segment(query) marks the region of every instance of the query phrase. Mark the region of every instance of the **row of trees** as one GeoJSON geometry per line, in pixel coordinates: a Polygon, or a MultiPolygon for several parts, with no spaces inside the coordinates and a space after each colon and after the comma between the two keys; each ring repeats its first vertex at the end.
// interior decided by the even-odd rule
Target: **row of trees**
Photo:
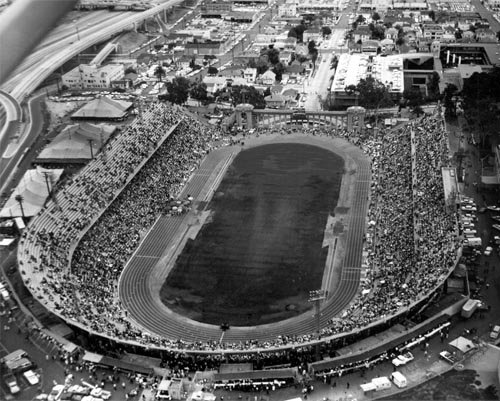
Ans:
{"type": "MultiPolygon", "coordinates": [[[[159,100],[166,101],[181,105],[185,103],[190,97],[203,103],[209,101],[209,97],[206,84],[202,82],[192,82],[184,77],[175,77],[172,81],[166,83],[167,93],[158,96],[159,100]]],[[[265,108],[265,102],[264,97],[271,92],[260,93],[255,87],[245,86],[231,86],[216,92],[213,97],[217,99],[230,101],[233,106],[242,103],[250,103],[256,108],[260,109],[265,108]]]]}
{"type": "MultiPolygon", "coordinates": [[[[388,87],[381,82],[372,77],[368,77],[364,79],[361,79],[357,85],[350,85],[345,88],[347,94],[356,96],[356,103],[361,106],[371,110],[377,110],[381,108],[394,106],[395,104],[388,87]]],[[[422,107],[426,102],[440,100],[439,85],[440,77],[438,73],[434,72],[429,80],[427,87],[427,97],[425,97],[420,89],[416,87],[407,89],[404,91],[399,103],[399,107],[409,107],[412,112],[418,115],[423,113],[422,107]]],[[[325,99],[323,103],[323,108],[327,110],[332,110],[336,108],[332,103],[331,99],[325,99]]]]}
{"type": "Polygon", "coordinates": [[[172,102],[178,104],[184,104],[188,99],[190,97],[201,102],[205,102],[208,98],[207,87],[205,83],[201,82],[192,82],[184,77],[175,77],[171,82],[167,82],[166,85],[167,93],[158,96],[159,100],[172,102]]]}
{"type": "MultiPolygon", "coordinates": [[[[464,115],[470,127],[480,134],[483,145],[489,137],[494,138],[496,142],[500,141],[500,132],[498,129],[500,122],[500,112],[499,108],[500,102],[500,68],[496,67],[488,73],[475,73],[469,79],[465,81],[461,94],[461,106],[464,111],[464,115]]],[[[451,110],[456,110],[456,94],[452,94],[450,101],[454,106],[451,110]]]]}

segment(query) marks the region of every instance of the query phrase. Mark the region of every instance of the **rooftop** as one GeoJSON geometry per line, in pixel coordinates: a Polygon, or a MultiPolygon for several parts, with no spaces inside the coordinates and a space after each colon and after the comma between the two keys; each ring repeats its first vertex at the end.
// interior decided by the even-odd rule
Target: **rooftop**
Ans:
{"type": "Polygon", "coordinates": [[[398,55],[374,57],[371,64],[368,55],[360,54],[342,54],[339,59],[337,69],[331,89],[332,92],[343,92],[348,85],[357,85],[361,79],[370,76],[380,81],[385,85],[389,87],[390,93],[403,92],[404,87],[403,80],[403,61],[402,57],[398,55]]]}

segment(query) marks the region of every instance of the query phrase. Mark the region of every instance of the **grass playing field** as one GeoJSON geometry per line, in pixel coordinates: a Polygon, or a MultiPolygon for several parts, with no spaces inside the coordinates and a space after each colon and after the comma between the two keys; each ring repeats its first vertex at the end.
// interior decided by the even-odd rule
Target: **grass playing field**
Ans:
{"type": "Polygon", "coordinates": [[[207,209],[213,213],[194,240],[187,243],[161,290],[160,297],[172,310],[199,321],[218,325],[224,322],[237,326],[257,325],[276,321],[297,315],[312,307],[308,302],[309,290],[320,289],[327,249],[321,249],[328,215],[333,213],[336,206],[343,173],[344,161],[339,155],[315,146],[289,143],[264,145],[240,152],[229,168],[207,209]]]}

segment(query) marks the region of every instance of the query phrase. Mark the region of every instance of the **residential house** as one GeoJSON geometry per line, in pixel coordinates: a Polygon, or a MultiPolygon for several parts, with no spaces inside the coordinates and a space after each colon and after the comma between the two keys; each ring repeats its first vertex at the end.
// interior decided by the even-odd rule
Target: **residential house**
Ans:
{"type": "Polygon", "coordinates": [[[274,44],[274,48],[278,48],[281,52],[283,50],[292,51],[294,50],[297,43],[297,39],[292,37],[288,37],[278,36],[280,37],[276,37],[276,40],[274,44]]]}
{"type": "Polygon", "coordinates": [[[417,34],[415,30],[409,30],[405,32],[404,37],[405,41],[409,44],[413,44],[416,42],[417,38],[417,34]]]}
{"type": "Polygon", "coordinates": [[[278,13],[279,17],[295,17],[297,14],[297,1],[293,0],[294,1],[288,1],[284,4],[280,4],[278,8],[278,13]]]}
{"type": "Polygon", "coordinates": [[[442,26],[437,24],[423,24],[423,35],[424,39],[428,41],[439,40],[441,39],[444,33],[444,30],[442,26]]]}
{"type": "Polygon", "coordinates": [[[129,74],[125,74],[123,78],[118,80],[111,81],[111,86],[112,88],[116,88],[125,89],[125,90],[133,88],[137,85],[138,81],[138,75],[135,73],[127,73],[129,74]]]}
{"type": "Polygon", "coordinates": [[[455,29],[455,28],[450,26],[446,26],[445,28],[444,26],[444,31],[441,41],[447,43],[452,43],[456,42],[455,29]]]}
{"type": "Polygon", "coordinates": [[[273,71],[269,70],[267,70],[267,71],[260,75],[258,79],[259,82],[264,85],[269,85],[269,86],[274,84],[276,80],[276,75],[273,71]]]}
{"type": "Polygon", "coordinates": [[[497,38],[496,34],[492,29],[488,28],[478,28],[475,33],[476,39],[481,42],[497,42],[497,38]]]}
{"type": "Polygon", "coordinates": [[[387,29],[385,33],[386,39],[390,39],[394,41],[396,41],[398,38],[398,31],[396,28],[392,27],[387,29]]]}
{"type": "Polygon", "coordinates": [[[265,97],[264,99],[266,103],[266,107],[271,108],[284,108],[286,105],[288,98],[280,94],[272,94],[270,95],[265,97]]]}
{"type": "Polygon", "coordinates": [[[353,36],[354,42],[358,42],[359,41],[363,42],[369,40],[371,37],[371,32],[368,26],[364,25],[360,26],[359,25],[357,29],[353,31],[353,36]]]}
{"type": "Polygon", "coordinates": [[[281,94],[284,88],[283,85],[279,84],[275,84],[271,86],[270,90],[271,94],[281,94]]]}
{"type": "Polygon", "coordinates": [[[210,40],[204,41],[196,40],[196,41],[185,43],[185,55],[218,55],[224,52],[225,48],[225,43],[222,41],[214,41],[210,40]]]}
{"type": "Polygon", "coordinates": [[[286,67],[286,72],[291,76],[296,76],[304,74],[306,70],[306,67],[302,64],[296,60],[286,67]]]}
{"type": "Polygon", "coordinates": [[[190,68],[190,64],[192,63],[193,59],[193,57],[192,56],[184,55],[182,56],[176,60],[176,64],[178,68],[182,69],[186,69],[190,68]]]}
{"type": "Polygon", "coordinates": [[[475,33],[469,30],[462,32],[462,42],[475,42],[475,33]]]}
{"type": "Polygon", "coordinates": [[[361,47],[361,53],[371,55],[376,55],[379,47],[379,42],[376,40],[367,40],[362,42],[361,47]]]}
{"type": "Polygon", "coordinates": [[[486,1],[489,6],[491,10],[496,11],[500,11],[500,0],[488,0],[486,1]]]}
{"type": "Polygon", "coordinates": [[[235,55],[234,60],[235,58],[235,63],[244,64],[246,64],[250,62],[257,62],[259,59],[261,55],[260,56],[260,51],[252,50],[248,50],[235,55]]]}
{"type": "Polygon", "coordinates": [[[320,28],[316,27],[313,27],[309,28],[303,32],[303,43],[307,43],[314,40],[317,44],[318,41],[322,40],[322,32],[320,28]]]}
{"type": "Polygon", "coordinates": [[[279,59],[281,63],[285,66],[287,66],[292,60],[292,58],[293,52],[289,51],[281,51],[279,55],[279,59]]]}
{"type": "Polygon", "coordinates": [[[248,67],[243,72],[243,76],[248,83],[255,83],[255,82],[257,75],[257,69],[248,67]]]}
{"type": "Polygon", "coordinates": [[[284,50],[289,50],[293,51],[295,48],[297,44],[297,38],[291,37],[287,37],[284,42],[284,50]]]}
{"type": "Polygon", "coordinates": [[[299,90],[293,88],[289,88],[284,90],[281,94],[286,98],[286,104],[291,107],[296,106],[300,97],[300,93],[299,90]]]}

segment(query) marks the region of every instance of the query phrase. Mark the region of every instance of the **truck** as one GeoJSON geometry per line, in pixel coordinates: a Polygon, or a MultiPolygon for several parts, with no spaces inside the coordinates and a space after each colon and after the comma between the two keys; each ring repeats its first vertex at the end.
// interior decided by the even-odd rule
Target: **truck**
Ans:
{"type": "Polygon", "coordinates": [[[473,248],[481,248],[482,246],[482,239],[479,237],[472,237],[470,238],[466,238],[464,241],[464,245],[473,248]]]}
{"type": "Polygon", "coordinates": [[[401,373],[397,371],[396,371],[392,373],[390,377],[391,381],[399,388],[403,388],[407,386],[407,380],[405,376],[401,373]]]}
{"type": "Polygon", "coordinates": [[[450,352],[446,350],[443,351],[439,353],[439,357],[447,362],[452,365],[453,365],[459,361],[457,357],[453,354],[450,352]]]}
{"type": "Polygon", "coordinates": [[[361,389],[366,393],[373,391],[379,391],[387,389],[391,387],[391,383],[389,379],[386,377],[380,377],[376,378],[374,378],[371,382],[363,384],[360,385],[361,389]]]}
{"type": "Polygon", "coordinates": [[[478,308],[481,303],[481,301],[476,299],[470,299],[462,306],[461,315],[464,318],[470,318],[473,314],[478,308]]]}

